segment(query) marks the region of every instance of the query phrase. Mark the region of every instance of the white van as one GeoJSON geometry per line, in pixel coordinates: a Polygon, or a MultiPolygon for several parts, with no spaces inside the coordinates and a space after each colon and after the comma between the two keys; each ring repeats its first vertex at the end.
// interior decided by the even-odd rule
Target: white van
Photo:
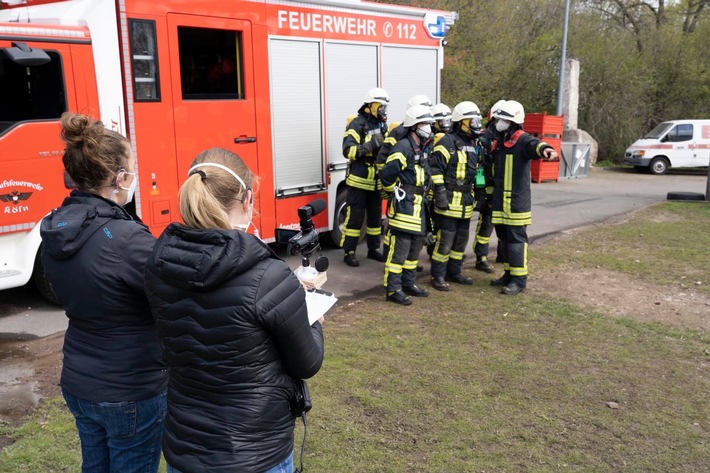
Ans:
{"type": "Polygon", "coordinates": [[[662,122],[641,139],[638,140],[625,150],[624,164],[633,165],[637,171],[647,171],[653,174],[665,174],[670,167],[704,167],[710,165],[710,120],[689,119],[662,122]]]}

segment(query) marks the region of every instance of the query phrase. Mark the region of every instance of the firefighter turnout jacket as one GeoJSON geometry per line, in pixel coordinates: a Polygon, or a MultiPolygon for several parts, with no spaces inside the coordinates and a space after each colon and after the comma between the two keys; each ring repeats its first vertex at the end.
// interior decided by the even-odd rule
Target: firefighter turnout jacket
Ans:
{"type": "Polygon", "coordinates": [[[491,154],[493,165],[493,173],[494,185],[492,201],[492,223],[513,226],[526,226],[532,224],[531,211],[531,159],[542,159],[544,150],[552,146],[519,129],[510,134],[506,134],[507,140],[502,142],[496,138],[491,145],[491,154]]]}
{"type": "Polygon", "coordinates": [[[361,146],[374,140],[381,144],[384,140],[384,135],[386,128],[384,123],[365,113],[361,109],[357,116],[348,125],[344,134],[343,143],[343,154],[349,161],[348,172],[346,180],[346,184],[353,187],[369,191],[375,191],[377,187],[375,161],[379,150],[379,146],[371,151],[367,151],[361,146]]]}
{"type": "Polygon", "coordinates": [[[380,173],[380,177],[384,190],[390,193],[387,211],[388,223],[390,228],[417,235],[424,235],[426,231],[426,224],[427,216],[426,209],[425,188],[428,184],[428,176],[425,168],[426,154],[409,135],[395,143],[380,173]]]}
{"type": "Polygon", "coordinates": [[[407,135],[408,131],[403,124],[399,124],[388,131],[376,159],[376,167],[380,171],[386,162],[388,157],[391,153],[392,149],[396,143],[407,135]]]}
{"type": "Polygon", "coordinates": [[[448,204],[447,208],[438,205],[434,207],[434,213],[450,218],[469,219],[473,216],[474,205],[473,184],[475,179],[479,156],[481,150],[472,140],[464,138],[457,133],[451,133],[442,137],[434,147],[429,162],[434,195],[445,193],[448,204]]]}

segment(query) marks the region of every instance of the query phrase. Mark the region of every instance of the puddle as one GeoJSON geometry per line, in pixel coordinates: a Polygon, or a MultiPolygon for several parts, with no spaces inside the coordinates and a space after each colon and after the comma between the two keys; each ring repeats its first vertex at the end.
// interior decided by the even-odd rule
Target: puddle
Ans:
{"type": "Polygon", "coordinates": [[[0,345],[0,420],[12,422],[18,420],[36,407],[41,397],[37,392],[38,386],[37,381],[27,381],[35,374],[32,366],[25,358],[28,354],[25,350],[0,345]]]}

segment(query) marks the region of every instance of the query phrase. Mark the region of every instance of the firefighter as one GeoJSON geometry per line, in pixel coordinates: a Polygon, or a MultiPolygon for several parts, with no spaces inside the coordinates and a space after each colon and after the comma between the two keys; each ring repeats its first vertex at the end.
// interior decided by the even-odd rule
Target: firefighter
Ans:
{"type": "MultiPolygon", "coordinates": [[[[452,126],[451,118],[452,114],[451,110],[445,103],[438,103],[431,107],[432,116],[435,119],[434,128],[435,135],[432,146],[436,146],[439,140],[446,134],[451,132],[452,126]]],[[[433,210],[433,189],[430,188],[427,196],[429,201],[429,214],[431,218],[431,229],[433,234],[432,243],[427,245],[427,254],[431,257],[433,253],[435,240],[435,236],[438,230],[437,217],[433,210]]]]}
{"type": "Polygon", "coordinates": [[[462,265],[465,249],[468,243],[470,222],[474,208],[473,186],[479,158],[475,141],[477,137],[476,130],[481,130],[481,113],[475,102],[465,101],[456,105],[452,114],[453,132],[442,137],[435,146],[429,160],[434,199],[434,208],[438,229],[431,261],[431,286],[440,291],[450,291],[447,281],[467,285],[473,284],[473,280],[462,273],[462,265]]]}
{"type": "Polygon", "coordinates": [[[528,238],[526,228],[532,223],[531,214],[531,159],[557,159],[557,153],[550,145],[524,132],[523,125],[525,116],[523,105],[516,101],[510,100],[504,102],[491,114],[496,121],[496,129],[501,135],[496,138],[491,145],[494,185],[492,200],[492,222],[495,226],[497,236],[500,242],[499,249],[504,268],[503,276],[490,282],[492,286],[502,287],[501,292],[507,295],[516,295],[526,288],[528,275],[527,258],[528,238]]]}
{"type": "MultiPolygon", "coordinates": [[[[384,165],[390,153],[393,146],[401,139],[407,135],[407,131],[403,123],[399,124],[400,125],[390,127],[390,128],[377,156],[377,166],[380,170],[384,165]]],[[[409,108],[416,105],[423,105],[431,107],[431,101],[426,95],[422,94],[414,95],[408,100],[407,107],[409,108]]]]}
{"type": "MultiPolygon", "coordinates": [[[[493,185],[492,166],[490,152],[490,146],[498,132],[495,129],[495,121],[492,117],[492,111],[497,110],[504,101],[500,100],[489,109],[487,125],[483,135],[476,139],[482,152],[482,159],[479,165],[479,173],[482,172],[484,182],[475,184],[476,209],[479,213],[473,248],[473,252],[476,257],[475,269],[489,274],[494,272],[495,270],[488,260],[489,244],[494,227],[491,221],[492,211],[492,201],[493,185]]],[[[481,180],[477,174],[477,181],[481,180]]]]}
{"type": "Polygon", "coordinates": [[[344,250],[344,260],[347,265],[353,267],[360,266],[355,254],[363,222],[366,218],[368,258],[384,263],[384,258],[380,250],[382,208],[380,195],[377,186],[375,160],[383,142],[386,130],[387,110],[389,96],[383,88],[373,88],[368,91],[365,101],[358,111],[358,115],[348,123],[343,140],[343,154],[349,160],[347,178],[346,214],[341,244],[344,250]]]}
{"type": "MultiPolygon", "coordinates": [[[[378,171],[382,169],[390,153],[393,146],[401,139],[406,136],[407,131],[403,123],[395,123],[390,125],[387,135],[381,147],[376,160],[376,164],[378,171]]],[[[408,101],[407,108],[417,105],[423,105],[431,107],[431,101],[425,94],[418,94],[411,97],[408,101]]],[[[383,245],[384,254],[386,255],[389,250],[389,243],[387,235],[385,235],[383,245]]],[[[383,199],[389,199],[388,193],[382,188],[381,183],[378,182],[380,192],[383,199]]],[[[420,272],[423,270],[423,266],[418,264],[417,271],[420,272]]]]}
{"type": "Polygon", "coordinates": [[[429,292],[416,285],[416,271],[420,251],[424,243],[426,233],[427,207],[425,188],[428,183],[428,177],[425,167],[427,157],[425,150],[433,135],[432,130],[433,118],[427,105],[414,105],[407,110],[403,125],[407,131],[406,135],[395,144],[380,173],[383,188],[390,193],[387,214],[389,221],[388,235],[389,247],[385,263],[384,284],[387,292],[386,300],[403,305],[410,305],[412,301],[411,297],[427,297],[429,292]]]}

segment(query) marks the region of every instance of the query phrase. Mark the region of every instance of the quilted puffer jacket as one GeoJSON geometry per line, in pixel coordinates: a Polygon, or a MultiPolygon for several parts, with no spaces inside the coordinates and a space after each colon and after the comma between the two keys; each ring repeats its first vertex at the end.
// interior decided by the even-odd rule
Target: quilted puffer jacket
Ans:
{"type": "Polygon", "coordinates": [[[263,472],[283,461],[293,450],[294,421],[289,402],[294,394],[294,379],[312,377],[319,369],[323,359],[323,338],[320,323],[309,326],[304,290],[287,265],[256,237],[237,230],[191,229],[179,224],[171,224],[158,239],[146,268],[146,290],[157,324],[169,367],[168,410],[163,441],[164,456],[170,465],[185,473],[204,472],[263,472]]]}

